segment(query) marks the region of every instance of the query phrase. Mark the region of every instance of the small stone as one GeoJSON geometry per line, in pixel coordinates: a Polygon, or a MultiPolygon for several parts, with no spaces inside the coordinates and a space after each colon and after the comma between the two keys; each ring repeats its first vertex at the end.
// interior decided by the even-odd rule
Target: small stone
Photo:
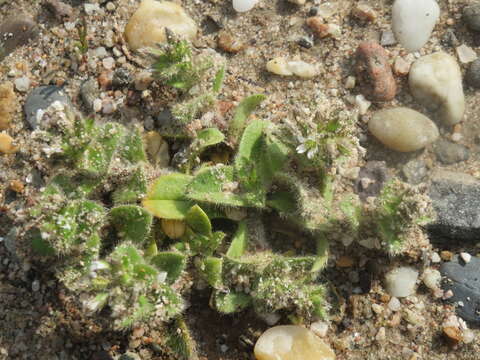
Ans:
{"type": "Polygon", "coordinates": [[[480,31],[480,3],[475,3],[468,6],[464,7],[462,17],[463,17],[463,21],[467,24],[468,28],[475,31],[480,31]]]}
{"type": "Polygon", "coordinates": [[[424,56],[414,62],[410,70],[409,77],[409,82],[410,90],[413,96],[417,101],[431,110],[438,112],[438,117],[447,125],[453,125],[462,121],[465,108],[465,101],[462,84],[462,78],[459,66],[453,57],[443,52],[438,52],[433,54],[424,56]]]}
{"type": "Polygon", "coordinates": [[[396,44],[397,42],[397,41],[393,32],[394,31],[389,30],[387,31],[383,31],[381,35],[380,44],[383,46],[391,46],[396,44]]]}
{"type": "Polygon", "coordinates": [[[368,3],[360,2],[352,11],[352,15],[361,21],[368,22],[372,22],[376,20],[377,16],[376,12],[374,10],[368,3]]]}
{"type": "Polygon", "coordinates": [[[103,11],[100,7],[99,4],[87,3],[85,3],[84,6],[84,10],[87,15],[92,15],[95,13],[103,13],[103,11]]]}
{"type": "Polygon", "coordinates": [[[102,100],[98,98],[96,100],[95,98],[92,104],[92,110],[97,113],[101,111],[102,109],[102,100]]]}
{"type": "Polygon", "coordinates": [[[422,278],[424,283],[429,289],[434,290],[440,287],[441,275],[439,271],[431,268],[427,268],[424,272],[422,276],[422,278]]]}
{"type": "Polygon", "coordinates": [[[26,92],[28,91],[30,87],[30,83],[31,83],[29,78],[25,76],[23,76],[23,77],[15,79],[14,83],[15,85],[16,90],[20,92],[26,92]]]}
{"type": "Polygon", "coordinates": [[[285,325],[271,328],[264,332],[257,341],[254,349],[254,353],[257,360],[335,360],[335,354],[328,345],[311,331],[300,326],[292,325],[285,325]]]}
{"type": "Polygon", "coordinates": [[[437,252],[433,252],[431,255],[430,259],[432,263],[439,263],[441,262],[441,258],[439,254],[437,252]]]}
{"type": "Polygon", "coordinates": [[[437,139],[439,135],[438,128],[430,119],[418,112],[407,108],[400,107],[396,108],[387,109],[376,112],[368,123],[369,131],[382,143],[387,147],[394,150],[402,152],[409,152],[418,150],[423,148],[437,139]]]}
{"type": "Polygon", "coordinates": [[[435,144],[434,149],[435,154],[438,160],[442,163],[446,165],[453,164],[468,160],[470,156],[470,152],[468,148],[463,145],[451,142],[443,139],[439,139],[435,144]]]}
{"type": "Polygon", "coordinates": [[[317,75],[318,71],[315,65],[310,64],[303,61],[291,61],[282,57],[278,57],[271,60],[266,64],[266,69],[270,72],[279,75],[286,76],[290,76],[295,75],[306,79],[311,78],[317,75]]]}
{"type": "Polygon", "coordinates": [[[28,123],[34,131],[37,127],[37,114],[39,110],[43,110],[47,109],[50,105],[56,101],[68,106],[73,107],[73,106],[69,98],[64,91],[63,88],[51,85],[46,86],[41,86],[34,89],[29,93],[25,101],[24,110],[26,117],[28,123]]]}
{"type": "Polygon", "coordinates": [[[297,5],[304,5],[306,2],[306,0],[287,0],[291,3],[297,5]]]}
{"type": "Polygon", "coordinates": [[[374,42],[363,42],[358,47],[356,53],[356,71],[360,79],[359,83],[363,88],[363,92],[368,100],[379,101],[390,101],[395,97],[397,88],[388,59],[388,55],[384,49],[378,44],[374,42]]]}
{"type": "Polygon", "coordinates": [[[462,340],[465,344],[469,344],[470,343],[475,339],[475,335],[473,331],[469,329],[464,329],[462,333],[462,340]]]}
{"type": "Polygon", "coordinates": [[[13,84],[9,82],[6,82],[0,85],[0,131],[8,129],[13,118],[13,115],[15,111],[16,99],[16,95],[13,89],[13,84]]]}
{"type": "Polygon", "coordinates": [[[224,51],[235,54],[245,49],[246,45],[245,43],[241,42],[238,38],[234,36],[230,33],[226,31],[221,31],[218,36],[217,41],[218,47],[224,51]]]}
{"type": "Polygon", "coordinates": [[[327,322],[321,321],[315,321],[317,322],[313,322],[310,326],[310,329],[318,336],[324,338],[322,337],[326,337],[328,330],[329,326],[327,322]]]}
{"type": "Polygon", "coordinates": [[[115,103],[112,99],[108,98],[102,100],[102,113],[107,115],[110,114],[114,113],[117,109],[117,107],[115,103]]]}
{"type": "Polygon", "coordinates": [[[478,57],[475,51],[470,47],[464,44],[462,44],[456,48],[457,55],[461,63],[468,63],[472,62],[478,58],[478,57]]]}
{"type": "Polygon", "coordinates": [[[452,29],[447,29],[441,40],[442,45],[446,47],[456,47],[460,45],[460,43],[455,33],[452,29]]]}
{"type": "Polygon", "coordinates": [[[385,276],[385,283],[387,291],[391,296],[398,297],[406,297],[415,294],[415,287],[418,276],[418,271],[410,267],[400,267],[392,270],[388,272],[385,276]]]}
{"type": "Polygon", "coordinates": [[[116,8],[115,4],[112,2],[108,2],[106,5],[106,9],[111,12],[113,12],[116,8]]]}
{"type": "Polygon", "coordinates": [[[367,100],[366,100],[364,96],[360,94],[355,96],[355,103],[359,111],[360,116],[361,115],[365,115],[371,105],[371,102],[367,100]]]}
{"type": "Polygon", "coordinates": [[[425,162],[422,160],[413,159],[405,164],[402,168],[402,174],[408,183],[415,185],[419,184],[427,177],[428,171],[425,162]]]}
{"type": "Polygon", "coordinates": [[[446,261],[451,261],[453,259],[454,255],[451,251],[445,250],[443,251],[441,251],[440,255],[443,260],[446,261]]]}
{"type": "Polygon", "coordinates": [[[355,262],[353,258],[349,256],[341,256],[336,262],[337,267],[344,268],[352,267],[353,266],[355,262]]]}
{"type": "Polygon", "coordinates": [[[466,263],[469,263],[470,262],[472,257],[471,256],[470,254],[463,252],[459,254],[461,255],[460,256],[462,260],[466,263]]]}
{"type": "Polygon", "coordinates": [[[390,310],[394,312],[396,312],[400,310],[401,306],[401,304],[398,298],[396,297],[391,297],[387,305],[390,310]]]}
{"type": "Polygon", "coordinates": [[[410,63],[406,61],[401,57],[397,57],[395,60],[393,68],[395,74],[399,76],[403,76],[408,75],[410,69],[411,63],[410,63]]]}
{"type": "Polygon", "coordinates": [[[138,354],[131,352],[126,352],[120,356],[118,360],[142,360],[140,356],[138,354]]]}
{"type": "Polygon", "coordinates": [[[105,69],[110,70],[115,66],[115,59],[112,57],[107,57],[102,60],[102,64],[105,69]]]}
{"type": "Polygon", "coordinates": [[[311,37],[304,36],[300,38],[299,38],[297,42],[300,46],[304,48],[309,49],[313,47],[313,43],[312,39],[309,38],[311,37]]]}
{"type": "Polygon", "coordinates": [[[468,84],[473,87],[479,89],[480,89],[480,59],[475,59],[470,65],[466,73],[465,78],[468,84]]]}
{"type": "Polygon", "coordinates": [[[234,10],[238,12],[245,12],[249,11],[255,6],[258,1],[259,0],[233,0],[232,3],[234,10]]]}
{"type": "Polygon", "coordinates": [[[145,135],[146,145],[146,151],[149,158],[152,164],[161,168],[165,168],[169,166],[170,160],[168,143],[164,140],[158,132],[154,131],[150,131],[145,135]]]}
{"type": "Polygon", "coordinates": [[[375,337],[375,340],[379,342],[381,342],[385,340],[386,338],[386,331],[385,327],[381,327],[378,331],[375,337]]]}
{"type": "Polygon", "coordinates": [[[197,27],[195,23],[186,13],[181,6],[173,2],[167,1],[159,2],[155,0],[143,0],[137,10],[130,19],[125,29],[125,37],[130,47],[134,50],[146,47],[152,47],[159,43],[164,43],[167,41],[165,28],[167,28],[177,35],[193,40],[196,36],[197,32],[197,27]]]}
{"type": "Polygon", "coordinates": [[[98,79],[98,84],[100,85],[101,89],[106,90],[110,88],[112,83],[113,75],[112,71],[104,71],[98,76],[97,81],[98,79]]]}
{"type": "Polygon", "coordinates": [[[348,76],[345,82],[345,88],[348,89],[353,89],[355,86],[356,82],[356,78],[353,76],[348,76]]]}
{"type": "Polygon", "coordinates": [[[330,24],[324,23],[323,17],[318,16],[314,16],[316,17],[311,17],[306,20],[306,24],[311,28],[313,32],[318,38],[322,39],[328,37],[339,38],[341,34],[341,31],[339,26],[335,24],[330,24]]]}
{"type": "Polygon", "coordinates": [[[108,56],[108,53],[105,47],[99,47],[93,50],[94,56],[95,56],[100,59],[102,59],[108,56]]]}
{"type": "Polygon", "coordinates": [[[355,189],[359,196],[362,201],[364,201],[369,197],[374,197],[378,195],[383,187],[383,183],[384,184],[388,177],[386,163],[383,161],[368,161],[360,170],[355,186],[355,189]]]}
{"type": "Polygon", "coordinates": [[[136,75],[134,82],[135,90],[142,91],[147,90],[153,81],[154,80],[152,75],[151,72],[147,71],[143,71],[136,75]]]}
{"type": "Polygon", "coordinates": [[[112,79],[112,85],[114,88],[118,88],[127,87],[133,80],[128,70],[124,68],[119,68],[114,71],[112,79]]]}
{"type": "Polygon", "coordinates": [[[73,8],[69,5],[61,1],[57,0],[45,0],[44,4],[50,12],[54,15],[56,19],[61,20],[65,20],[65,18],[70,18],[73,14],[73,8]]]}
{"type": "Polygon", "coordinates": [[[15,153],[18,149],[14,144],[14,140],[12,137],[5,133],[0,133],[0,153],[3,154],[11,154],[15,153]]]}
{"type": "Polygon", "coordinates": [[[2,51],[0,51],[0,61],[5,57],[11,54],[16,48],[27,44],[29,41],[34,40],[38,37],[39,31],[37,24],[29,17],[25,15],[19,15],[6,19],[0,26],[0,43],[2,43],[2,51]]]}
{"type": "Polygon", "coordinates": [[[31,287],[33,292],[38,292],[40,289],[40,282],[38,280],[34,280],[32,283],[31,287]]]}
{"type": "Polygon", "coordinates": [[[435,0],[395,0],[392,10],[392,28],[396,38],[405,49],[410,52],[416,51],[422,48],[429,39],[431,34],[440,14],[440,10],[439,6],[435,0]]]}
{"type": "Polygon", "coordinates": [[[462,333],[460,329],[455,327],[443,327],[443,333],[451,344],[454,345],[458,344],[462,339],[462,333]]]}
{"type": "Polygon", "coordinates": [[[94,102],[99,96],[100,89],[99,91],[99,89],[97,80],[96,80],[92,78],[83,82],[80,88],[80,94],[81,98],[85,104],[89,111],[92,111],[94,106],[94,102]]]}

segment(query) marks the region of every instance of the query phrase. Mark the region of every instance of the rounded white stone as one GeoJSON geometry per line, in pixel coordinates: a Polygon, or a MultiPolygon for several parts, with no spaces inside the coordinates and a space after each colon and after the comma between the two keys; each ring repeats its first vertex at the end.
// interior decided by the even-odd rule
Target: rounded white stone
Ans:
{"type": "Polygon", "coordinates": [[[392,311],[396,312],[396,311],[400,310],[401,306],[401,304],[397,297],[392,297],[389,302],[388,304],[388,308],[392,311]]]}
{"type": "Polygon", "coordinates": [[[439,288],[440,283],[441,279],[441,275],[439,271],[434,269],[429,268],[424,271],[423,276],[423,281],[426,286],[430,289],[434,290],[438,288],[439,288]]]}
{"type": "Polygon", "coordinates": [[[400,267],[392,270],[388,272],[385,276],[385,280],[387,292],[392,296],[399,297],[406,297],[411,295],[415,293],[415,287],[418,276],[418,271],[410,267],[400,267]]]}
{"type": "Polygon", "coordinates": [[[423,47],[428,40],[439,17],[440,13],[440,8],[435,0],[396,0],[393,5],[392,14],[392,28],[396,38],[405,49],[410,52],[416,51],[423,47]]]}
{"type": "Polygon", "coordinates": [[[235,11],[240,12],[245,12],[250,10],[255,6],[258,1],[259,0],[233,0],[233,7],[235,11]]]}

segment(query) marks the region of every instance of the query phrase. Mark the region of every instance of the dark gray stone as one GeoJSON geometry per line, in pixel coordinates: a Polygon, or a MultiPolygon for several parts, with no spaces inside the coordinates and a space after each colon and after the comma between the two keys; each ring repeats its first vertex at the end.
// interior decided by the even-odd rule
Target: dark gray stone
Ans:
{"type": "Polygon", "coordinates": [[[465,78],[467,83],[471,86],[475,88],[480,88],[480,59],[475,59],[470,65],[466,73],[466,74],[465,78]]]}
{"type": "Polygon", "coordinates": [[[115,88],[127,87],[133,80],[131,75],[129,71],[127,69],[123,68],[119,68],[113,73],[112,82],[112,86],[115,88]]]}
{"type": "Polygon", "coordinates": [[[423,160],[413,159],[405,164],[402,169],[402,173],[406,181],[411,184],[416,185],[422,182],[426,178],[428,171],[425,163],[423,160]]]}
{"type": "Polygon", "coordinates": [[[24,111],[26,116],[26,120],[32,129],[36,129],[38,125],[37,122],[37,114],[38,110],[44,110],[50,106],[53,102],[58,101],[68,106],[73,107],[73,106],[69,98],[65,92],[61,87],[50,85],[45,86],[41,86],[36,88],[30,92],[26,99],[24,107],[24,111]]]}
{"type": "Polygon", "coordinates": [[[383,161],[368,161],[365,166],[360,169],[359,175],[356,181],[356,190],[361,200],[365,200],[368,197],[374,197],[378,195],[383,187],[384,182],[386,181],[388,177],[386,163],[383,161]],[[365,188],[364,187],[362,181],[365,177],[371,180],[370,184],[365,188]]]}
{"type": "Polygon", "coordinates": [[[83,82],[80,89],[80,94],[81,98],[88,110],[89,111],[93,112],[94,100],[98,98],[99,98],[100,94],[98,83],[96,79],[91,78],[83,82]]]}
{"type": "Polygon", "coordinates": [[[0,24],[0,62],[5,57],[12,53],[17,47],[27,44],[29,41],[37,38],[39,33],[38,27],[34,20],[27,16],[23,15],[19,15],[7,19],[0,24]]]}
{"type": "Polygon", "coordinates": [[[120,356],[118,360],[141,360],[141,358],[138,354],[131,352],[126,352],[120,356]]]}
{"type": "Polygon", "coordinates": [[[459,162],[468,160],[470,153],[469,149],[463,145],[451,142],[447,140],[443,139],[439,139],[434,146],[434,151],[438,160],[446,165],[458,163],[459,162]]]}
{"type": "Polygon", "coordinates": [[[441,42],[444,47],[455,47],[460,45],[460,42],[452,29],[447,29],[441,39],[441,42]]]}
{"type": "Polygon", "coordinates": [[[480,326],[480,259],[473,256],[470,261],[466,263],[456,255],[453,260],[442,264],[440,271],[445,278],[442,284],[442,288],[446,291],[451,290],[454,296],[447,300],[456,304],[457,314],[472,325],[480,326]]]}
{"type": "Polygon", "coordinates": [[[451,172],[439,172],[433,176],[429,192],[432,202],[433,207],[437,214],[437,219],[427,226],[432,242],[448,240],[467,240],[476,241],[480,240],[480,182],[474,178],[466,174],[451,172]]]}
{"type": "Polygon", "coordinates": [[[306,36],[302,36],[297,42],[301,47],[309,49],[313,46],[313,40],[306,36]]]}
{"type": "Polygon", "coordinates": [[[463,9],[463,20],[470,29],[476,31],[480,31],[480,3],[477,3],[467,6],[463,9]]]}

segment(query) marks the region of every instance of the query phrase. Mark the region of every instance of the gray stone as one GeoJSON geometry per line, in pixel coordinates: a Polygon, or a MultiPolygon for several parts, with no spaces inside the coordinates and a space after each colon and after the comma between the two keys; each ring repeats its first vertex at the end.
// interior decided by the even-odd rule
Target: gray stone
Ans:
{"type": "Polygon", "coordinates": [[[413,159],[405,164],[402,169],[402,173],[406,181],[411,184],[416,185],[422,182],[426,178],[428,171],[425,163],[423,160],[413,159]]]}
{"type": "Polygon", "coordinates": [[[50,85],[45,86],[41,86],[34,89],[30,92],[26,99],[24,107],[24,111],[26,116],[26,119],[31,128],[35,130],[38,126],[37,121],[37,112],[40,110],[44,110],[50,106],[53,102],[58,101],[65,105],[72,107],[73,106],[68,96],[61,87],[50,85]]]}
{"type": "Polygon", "coordinates": [[[373,197],[377,196],[380,192],[382,188],[384,183],[388,178],[386,163],[383,161],[368,161],[365,166],[360,169],[358,177],[356,181],[356,190],[360,198],[364,200],[368,197],[373,197]]]}
{"type": "Polygon", "coordinates": [[[452,290],[453,296],[446,301],[452,302],[457,305],[456,309],[459,316],[473,325],[480,326],[480,259],[476,257],[472,257],[468,263],[465,262],[456,255],[453,260],[442,264],[440,271],[445,278],[442,287],[445,291],[452,290]]]}
{"type": "Polygon", "coordinates": [[[480,31],[480,3],[476,3],[471,5],[467,6],[463,9],[463,21],[465,22],[469,29],[476,31],[480,31]]]}
{"type": "Polygon", "coordinates": [[[381,35],[381,37],[380,44],[383,46],[389,46],[397,44],[397,40],[395,38],[393,31],[389,30],[387,31],[383,31],[381,35]]]}
{"type": "Polygon", "coordinates": [[[468,84],[473,87],[479,89],[480,89],[480,59],[477,59],[472,62],[471,63],[466,73],[465,78],[468,84]]]}
{"type": "Polygon", "coordinates": [[[34,20],[27,16],[23,15],[20,15],[6,19],[0,26],[0,62],[5,57],[12,53],[15,49],[28,43],[29,41],[37,38],[39,32],[38,27],[34,20]]]}
{"type": "Polygon", "coordinates": [[[119,88],[128,86],[133,80],[133,79],[130,73],[127,69],[123,68],[119,68],[113,73],[112,82],[112,86],[115,88],[119,88]]]}
{"type": "Polygon", "coordinates": [[[436,220],[427,226],[432,242],[451,240],[459,241],[463,240],[478,241],[480,232],[480,182],[469,175],[461,173],[441,171],[434,174],[432,180],[429,191],[433,207],[437,214],[436,220]]]}
{"type": "Polygon", "coordinates": [[[458,163],[459,162],[468,160],[470,153],[469,149],[465,146],[460,144],[454,143],[444,139],[439,139],[434,145],[434,151],[437,159],[441,162],[446,165],[458,163]]]}
{"type": "Polygon", "coordinates": [[[94,111],[94,101],[100,96],[100,92],[97,80],[93,78],[90,78],[82,83],[80,90],[80,94],[81,98],[89,111],[92,112],[94,111]]]}

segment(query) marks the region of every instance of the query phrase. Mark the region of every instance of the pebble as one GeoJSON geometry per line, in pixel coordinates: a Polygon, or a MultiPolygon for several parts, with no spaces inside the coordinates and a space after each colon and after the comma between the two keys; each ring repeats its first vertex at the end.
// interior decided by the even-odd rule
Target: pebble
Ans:
{"type": "Polygon", "coordinates": [[[471,256],[470,254],[463,252],[459,254],[461,255],[460,256],[462,260],[466,263],[469,263],[470,262],[472,257],[471,256]]]}
{"type": "Polygon", "coordinates": [[[443,52],[438,52],[433,54],[424,56],[415,61],[410,69],[409,78],[409,82],[410,90],[414,98],[420,103],[433,111],[438,111],[438,117],[447,125],[453,125],[462,121],[465,109],[465,101],[462,84],[462,78],[459,66],[453,57],[443,52]]]}
{"type": "Polygon", "coordinates": [[[465,78],[467,83],[471,86],[475,88],[480,89],[480,59],[475,59],[470,65],[466,73],[465,78]]]}
{"type": "Polygon", "coordinates": [[[341,30],[339,26],[335,24],[331,24],[325,23],[321,16],[316,16],[312,17],[309,17],[306,21],[307,26],[309,26],[317,37],[321,39],[328,37],[339,38],[341,35],[341,30]]]}
{"type": "Polygon", "coordinates": [[[356,6],[352,11],[353,16],[361,21],[367,22],[371,22],[375,21],[377,17],[377,13],[375,11],[369,4],[364,2],[359,2],[356,6]]]}
{"type": "Polygon", "coordinates": [[[480,259],[472,256],[468,264],[456,256],[452,261],[443,263],[440,268],[440,272],[449,280],[442,283],[442,288],[447,292],[451,292],[452,296],[447,299],[448,301],[458,305],[456,308],[458,315],[463,319],[477,326],[480,325],[480,315],[478,311],[480,303],[480,278],[478,275],[480,271],[480,259]]]}
{"type": "Polygon", "coordinates": [[[468,6],[464,7],[463,12],[463,21],[465,22],[469,29],[476,31],[480,31],[480,3],[477,2],[468,6]]]}
{"type": "Polygon", "coordinates": [[[462,333],[460,329],[456,327],[452,327],[451,326],[447,327],[443,327],[443,333],[444,335],[451,344],[454,345],[458,344],[462,339],[462,333]]]}
{"type": "Polygon", "coordinates": [[[69,98],[61,87],[50,85],[45,86],[41,86],[34,89],[29,93],[25,101],[24,110],[26,117],[27,122],[34,131],[37,127],[37,112],[40,110],[44,110],[50,106],[53,102],[58,101],[63,104],[69,106],[73,106],[69,98]]]}
{"type": "Polygon", "coordinates": [[[398,298],[396,297],[391,297],[387,305],[390,310],[394,312],[399,311],[401,307],[401,304],[398,298]]]}
{"type": "Polygon", "coordinates": [[[381,45],[384,46],[389,46],[394,45],[398,42],[397,41],[393,32],[394,31],[389,30],[387,31],[383,31],[381,35],[380,42],[381,45]]]}
{"type": "Polygon", "coordinates": [[[20,92],[27,92],[30,88],[30,86],[31,82],[29,78],[25,76],[23,76],[23,77],[15,79],[14,83],[15,85],[16,90],[20,92]]]}
{"type": "Polygon", "coordinates": [[[73,7],[61,1],[57,0],[48,0],[44,2],[44,4],[48,10],[52,12],[56,19],[61,21],[65,19],[66,18],[70,18],[73,14],[73,7]]]}
{"type": "Polygon", "coordinates": [[[255,6],[258,1],[259,0],[233,0],[232,3],[234,10],[238,12],[245,12],[249,11],[255,6]]]}
{"type": "Polygon", "coordinates": [[[278,57],[271,60],[266,64],[266,69],[270,72],[279,75],[286,76],[290,76],[295,75],[299,77],[307,79],[315,76],[318,74],[318,70],[316,66],[303,61],[297,60],[292,61],[282,57],[278,57]]]}
{"type": "Polygon", "coordinates": [[[440,14],[440,8],[435,0],[395,0],[392,10],[392,28],[396,38],[405,49],[410,52],[416,51],[422,48],[428,41],[438,19],[440,14]]]}
{"type": "Polygon", "coordinates": [[[441,280],[441,274],[438,270],[431,268],[427,268],[424,272],[422,278],[422,279],[424,283],[429,289],[434,290],[438,288],[439,288],[441,280]]]}
{"type": "Polygon", "coordinates": [[[359,111],[360,116],[361,115],[365,115],[371,105],[371,102],[365,99],[366,98],[362,95],[360,94],[355,96],[355,103],[359,111]]]}
{"type": "Polygon", "coordinates": [[[115,88],[120,88],[129,86],[129,84],[133,81],[132,77],[130,73],[127,69],[123,68],[119,68],[114,71],[112,79],[112,86],[115,88]]]}
{"type": "Polygon", "coordinates": [[[475,335],[473,331],[469,329],[464,329],[462,333],[462,339],[465,344],[469,344],[470,343],[475,339],[475,335]]]}
{"type": "Polygon", "coordinates": [[[330,347],[310,330],[300,326],[294,325],[282,325],[273,327],[265,331],[260,337],[255,345],[254,353],[257,360],[335,360],[335,354],[330,347]]]}
{"type": "Polygon", "coordinates": [[[356,191],[363,202],[369,197],[374,197],[378,195],[383,187],[383,183],[384,184],[388,177],[387,169],[385,161],[369,161],[360,169],[358,177],[355,184],[356,191]]]}
{"type": "Polygon", "coordinates": [[[12,137],[5,133],[0,133],[0,153],[3,154],[10,154],[15,153],[18,149],[14,144],[14,140],[12,137]]]}
{"type": "Polygon", "coordinates": [[[456,48],[456,52],[460,62],[463,63],[468,63],[472,62],[478,58],[478,57],[475,51],[470,47],[464,44],[462,44],[456,48]]]}
{"type": "Polygon", "coordinates": [[[107,57],[102,60],[102,64],[105,69],[110,70],[114,68],[115,64],[115,59],[112,57],[107,57]]]}
{"type": "Polygon", "coordinates": [[[422,160],[417,159],[413,159],[406,163],[402,168],[402,174],[407,182],[414,185],[420,184],[427,176],[428,172],[425,162],[422,160]]]}
{"type": "Polygon", "coordinates": [[[391,101],[395,96],[397,87],[391,69],[385,49],[375,42],[363,42],[358,47],[356,53],[356,71],[360,79],[359,83],[363,88],[363,93],[369,100],[376,101],[391,101]]]}
{"type": "Polygon", "coordinates": [[[142,360],[140,356],[138,354],[128,351],[120,356],[118,360],[142,360]]]}
{"type": "Polygon", "coordinates": [[[327,322],[321,321],[315,321],[317,322],[313,322],[310,326],[310,328],[317,336],[321,337],[325,337],[327,334],[329,326],[327,322]]]}
{"type": "Polygon", "coordinates": [[[391,149],[401,152],[409,152],[418,150],[423,148],[437,139],[439,135],[438,127],[428,118],[419,112],[403,107],[394,108],[377,111],[368,124],[369,130],[382,144],[391,149]]]}
{"type": "Polygon", "coordinates": [[[167,41],[165,28],[167,28],[176,34],[191,40],[195,39],[197,32],[197,26],[192,18],[188,16],[181,6],[173,2],[167,1],[159,2],[155,0],[143,0],[137,10],[130,19],[125,29],[125,37],[131,49],[136,50],[146,47],[152,47],[159,43],[164,43],[167,41]]]}
{"type": "Polygon", "coordinates": [[[139,73],[135,76],[134,83],[135,90],[139,91],[143,91],[148,89],[148,88],[154,80],[151,72],[147,71],[143,71],[139,73]]]}
{"type": "Polygon", "coordinates": [[[16,95],[13,89],[14,89],[12,82],[5,82],[0,85],[0,131],[8,129],[13,118],[13,114],[15,110],[16,99],[16,95]]]}
{"type": "Polygon", "coordinates": [[[230,33],[226,31],[221,31],[218,36],[217,40],[217,44],[219,48],[226,52],[235,54],[245,49],[246,45],[246,44],[238,39],[238,37],[234,36],[230,33]]]}
{"type": "Polygon", "coordinates": [[[28,43],[28,42],[37,38],[39,33],[39,28],[33,19],[25,15],[19,15],[7,19],[2,23],[0,25],[0,43],[2,43],[2,52],[0,52],[0,61],[5,57],[11,54],[15,49],[28,43]]]}
{"type": "Polygon", "coordinates": [[[83,82],[80,88],[80,94],[81,98],[88,109],[91,112],[94,108],[94,101],[98,98],[100,91],[99,89],[97,80],[93,78],[91,78],[83,82]]]}
{"type": "Polygon", "coordinates": [[[306,2],[306,0],[288,0],[290,3],[298,5],[304,5],[306,2]]]}
{"type": "Polygon", "coordinates": [[[389,271],[385,276],[385,283],[387,292],[392,296],[397,297],[406,297],[415,294],[415,287],[418,276],[418,271],[410,267],[399,267],[389,271]]]}
{"type": "Polygon", "coordinates": [[[308,49],[312,48],[314,44],[311,38],[307,36],[302,36],[304,37],[299,38],[297,42],[301,47],[308,49]]]}
{"type": "Polygon", "coordinates": [[[34,280],[32,283],[31,287],[33,292],[38,292],[40,289],[40,284],[39,280],[34,280]]]}
{"type": "Polygon", "coordinates": [[[395,60],[393,67],[394,73],[399,76],[407,76],[410,70],[411,63],[410,63],[406,61],[401,57],[397,57],[395,60]]]}
{"type": "Polygon", "coordinates": [[[457,163],[468,160],[470,156],[470,151],[466,146],[459,144],[443,139],[439,139],[434,146],[434,151],[437,159],[443,164],[448,165],[457,163]]]}

